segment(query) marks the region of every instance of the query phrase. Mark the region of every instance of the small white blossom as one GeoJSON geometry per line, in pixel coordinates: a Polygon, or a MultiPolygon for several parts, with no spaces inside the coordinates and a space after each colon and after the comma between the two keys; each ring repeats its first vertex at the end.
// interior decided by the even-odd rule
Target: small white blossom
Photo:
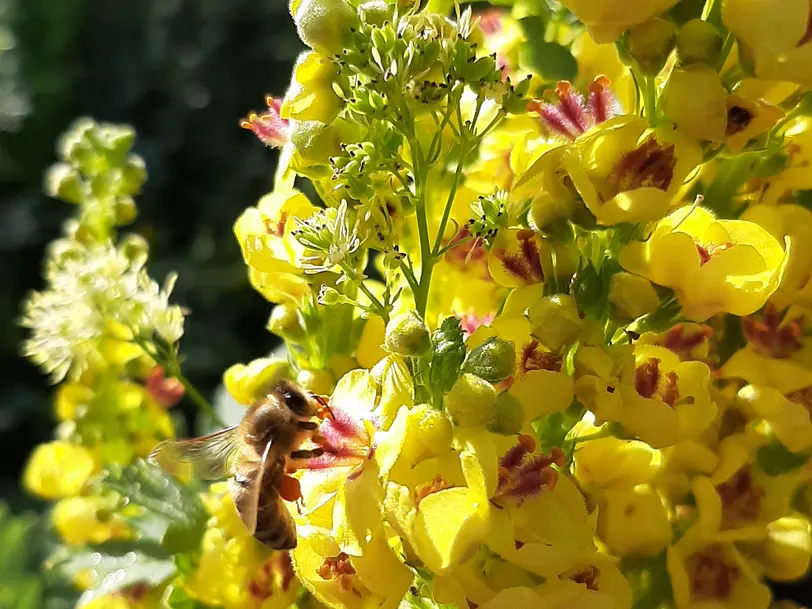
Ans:
{"type": "Polygon", "coordinates": [[[33,361],[57,383],[67,377],[74,379],[87,369],[90,362],[101,360],[100,345],[112,322],[124,326],[134,335],[155,333],[168,343],[176,343],[183,334],[183,314],[179,306],[168,304],[175,277],[170,277],[162,289],[138,262],[133,262],[110,243],[85,246],[69,241],[60,241],[52,248],[45,272],[47,287],[44,291],[32,293],[25,302],[21,325],[31,330],[31,335],[23,344],[23,354],[33,361]]]}

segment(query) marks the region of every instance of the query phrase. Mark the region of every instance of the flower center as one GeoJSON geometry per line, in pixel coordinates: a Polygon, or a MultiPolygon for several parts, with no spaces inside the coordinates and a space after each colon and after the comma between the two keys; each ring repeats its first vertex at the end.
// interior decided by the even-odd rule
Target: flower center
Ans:
{"type": "Polygon", "coordinates": [[[773,305],[767,305],[760,320],[753,316],[749,316],[742,319],[742,328],[744,336],[755,351],[766,357],[783,359],[788,358],[802,347],[799,338],[804,335],[803,318],[799,317],[783,323],[783,314],[773,305]]]}
{"type": "Polygon", "coordinates": [[[750,466],[744,466],[735,473],[730,479],[716,487],[717,492],[721,498],[723,511],[723,520],[727,528],[731,528],[736,525],[754,520],[760,514],[761,501],[764,495],[764,491],[753,484],[750,466]]]}
{"type": "Polygon", "coordinates": [[[528,110],[539,113],[542,123],[552,132],[573,140],[584,133],[592,126],[613,118],[617,113],[617,101],[611,91],[609,78],[600,74],[589,86],[587,100],[579,93],[574,90],[570,82],[566,81],[559,81],[555,90],[558,103],[551,103],[533,100],[528,104],[528,110]]]}
{"type": "Polygon", "coordinates": [[[520,357],[521,369],[526,373],[533,370],[546,370],[560,372],[563,360],[562,356],[559,354],[543,350],[536,339],[532,339],[530,342],[523,346],[520,357]]]}
{"type": "Polygon", "coordinates": [[[644,187],[650,187],[665,191],[670,187],[673,177],[676,160],[674,153],[675,149],[673,144],[661,144],[651,135],[635,149],[625,154],[621,159],[609,180],[610,185],[616,193],[632,190],[644,187]]]}
{"type": "Polygon", "coordinates": [[[682,361],[692,359],[691,354],[693,350],[701,345],[711,337],[713,333],[712,327],[704,325],[688,328],[685,324],[679,323],[667,331],[660,342],[662,346],[677,354],[682,361]]]}
{"type": "Polygon", "coordinates": [[[700,258],[700,266],[703,266],[710,261],[713,257],[730,248],[735,244],[727,242],[719,245],[713,244],[703,245],[699,243],[696,243],[696,248],[700,258]]]}
{"type": "Polygon", "coordinates": [[[651,399],[657,397],[672,407],[679,398],[678,383],[678,377],[675,372],[671,371],[664,374],[660,371],[660,360],[656,358],[649,358],[638,366],[635,371],[634,387],[637,393],[642,397],[651,399]]]}
{"type": "Polygon", "coordinates": [[[787,399],[792,402],[802,405],[807,411],[811,421],[812,419],[812,386],[810,386],[786,395],[787,399]]]}
{"type": "Polygon", "coordinates": [[[568,578],[573,582],[585,585],[587,589],[595,591],[599,590],[600,578],[600,571],[595,565],[590,565],[573,574],[568,578]]]}
{"type": "Polygon", "coordinates": [[[518,252],[508,254],[504,249],[494,250],[495,254],[502,264],[506,272],[525,281],[540,282],[544,280],[544,276],[538,248],[534,240],[535,232],[529,229],[524,229],[517,232],[518,252]]]}
{"type": "Polygon", "coordinates": [[[692,555],[688,560],[687,568],[691,584],[692,601],[696,602],[720,600],[725,600],[729,598],[740,572],[738,567],[727,562],[721,547],[717,545],[708,546],[704,551],[692,555]]]}
{"type": "Polygon", "coordinates": [[[271,556],[260,568],[258,574],[249,581],[248,586],[249,594],[258,601],[262,601],[270,597],[277,588],[287,592],[295,576],[290,557],[288,552],[279,552],[271,556]]]}
{"type": "Polygon", "coordinates": [[[313,442],[322,450],[321,454],[308,460],[306,469],[325,469],[349,466],[360,467],[374,455],[373,440],[367,427],[363,422],[352,417],[341,408],[335,405],[325,406],[327,414],[319,427],[318,432],[312,436],[313,442]]]}
{"type": "Polygon", "coordinates": [[[289,140],[290,125],[288,120],[281,118],[280,113],[282,102],[281,98],[275,98],[266,95],[267,110],[259,114],[252,112],[238,124],[243,128],[252,131],[262,143],[271,147],[282,148],[289,140]]]}
{"type": "Polygon", "coordinates": [[[346,553],[342,552],[335,556],[324,558],[316,573],[323,579],[326,580],[336,579],[341,587],[344,591],[350,591],[353,586],[352,576],[356,575],[356,572],[350,561],[349,557],[346,553]]]}
{"type": "Polygon", "coordinates": [[[471,236],[466,224],[452,238],[444,241],[444,245],[447,249],[444,255],[446,261],[460,271],[477,273],[483,279],[490,280],[491,277],[487,267],[487,261],[488,253],[484,246],[483,238],[477,238],[470,244],[465,240],[471,236]],[[459,242],[459,246],[454,244],[459,242]]]}
{"type": "Polygon", "coordinates": [[[282,212],[277,222],[275,224],[271,219],[267,218],[264,221],[267,234],[280,238],[284,237],[285,228],[288,217],[288,212],[282,212]]]}
{"type": "Polygon", "coordinates": [[[749,110],[743,107],[734,105],[729,108],[727,114],[726,136],[732,136],[745,130],[749,125],[754,116],[749,110]]]}
{"type": "Polygon", "coordinates": [[[552,467],[554,463],[560,467],[564,466],[565,454],[558,448],[553,448],[549,455],[532,455],[537,445],[531,436],[520,435],[517,444],[506,452],[499,461],[498,478],[496,493],[491,499],[492,504],[500,508],[505,500],[512,500],[518,505],[531,496],[537,495],[546,490],[551,490],[557,482],[558,472],[552,467]]]}
{"type": "Polygon", "coordinates": [[[414,493],[414,498],[415,506],[418,508],[423,499],[432,494],[446,489],[450,487],[441,474],[437,473],[431,482],[426,483],[416,486],[414,493]]]}

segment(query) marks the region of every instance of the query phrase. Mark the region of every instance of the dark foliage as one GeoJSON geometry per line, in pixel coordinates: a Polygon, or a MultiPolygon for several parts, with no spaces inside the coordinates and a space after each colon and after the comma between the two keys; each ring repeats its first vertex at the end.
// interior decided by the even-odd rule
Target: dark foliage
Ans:
{"type": "Polygon", "coordinates": [[[180,274],[175,299],[192,310],[183,344],[187,374],[204,390],[213,390],[227,365],[262,355],[272,347],[272,337],[261,330],[271,307],[250,289],[231,228],[238,214],[271,187],[274,155],[236,124],[250,108],[260,109],[265,93],[283,94],[294,58],[302,48],[283,0],[58,0],[0,0],[0,274],[3,286],[0,295],[0,436],[5,455],[0,472],[0,493],[18,505],[26,500],[17,490],[19,472],[34,444],[49,439],[54,425],[47,380],[19,356],[19,303],[27,291],[40,287],[40,265],[46,243],[58,236],[62,221],[71,211],[68,205],[44,197],[41,186],[43,173],[55,159],[55,140],[78,115],[134,125],[138,135],[135,150],[145,158],[150,178],[139,200],[140,216],[132,227],[151,242],[151,273],[160,281],[172,269],[180,274]]]}

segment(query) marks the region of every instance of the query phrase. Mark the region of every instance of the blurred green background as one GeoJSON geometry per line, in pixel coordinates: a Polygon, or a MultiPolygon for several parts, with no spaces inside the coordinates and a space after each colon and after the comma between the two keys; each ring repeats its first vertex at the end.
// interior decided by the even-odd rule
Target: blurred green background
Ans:
{"type": "Polygon", "coordinates": [[[226,366],[265,354],[272,346],[272,336],[262,330],[271,307],[248,286],[238,247],[230,228],[240,212],[271,188],[276,153],[266,149],[237,121],[251,109],[261,110],[265,93],[284,94],[293,61],[301,49],[284,0],[0,0],[0,297],[0,496],[16,511],[43,506],[19,490],[20,471],[35,444],[50,439],[54,424],[48,380],[18,354],[22,333],[16,322],[25,293],[41,286],[40,267],[46,243],[57,237],[70,206],[42,195],[43,172],[55,159],[55,140],[78,115],[133,125],[138,135],[134,150],[145,158],[150,178],[138,201],[140,214],[132,228],[147,238],[152,246],[150,272],[160,282],[172,269],[180,273],[174,299],[191,310],[182,344],[187,374],[204,392],[213,390],[226,366]]]}

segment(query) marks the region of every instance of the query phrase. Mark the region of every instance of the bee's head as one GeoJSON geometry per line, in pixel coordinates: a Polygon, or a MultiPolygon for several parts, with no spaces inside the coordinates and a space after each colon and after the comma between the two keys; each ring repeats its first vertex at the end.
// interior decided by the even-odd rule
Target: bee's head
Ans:
{"type": "Polygon", "coordinates": [[[296,415],[302,417],[311,417],[316,414],[312,399],[308,396],[302,388],[290,381],[282,380],[277,386],[276,391],[283,403],[296,415]]]}

